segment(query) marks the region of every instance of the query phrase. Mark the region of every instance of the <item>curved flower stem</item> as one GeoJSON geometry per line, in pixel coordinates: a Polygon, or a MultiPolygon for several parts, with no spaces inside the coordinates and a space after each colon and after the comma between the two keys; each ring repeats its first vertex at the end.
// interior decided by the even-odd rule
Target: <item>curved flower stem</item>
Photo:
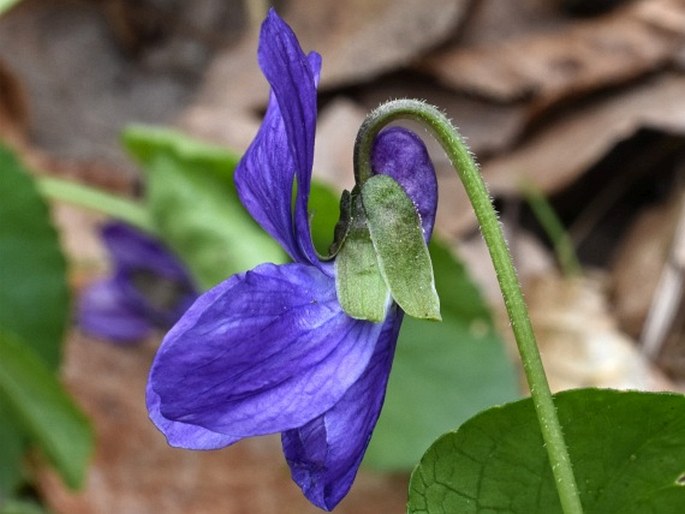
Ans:
{"type": "Polygon", "coordinates": [[[369,115],[360,129],[354,151],[356,182],[361,185],[373,174],[369,159],[374,138],[384,126],[397,119],[409,119],[428,125],[442,146],[460,177],[474,210],[492,259],[527,379],[564,514],[582,514],[582,507],[569,456],[555,408],[515,269],[494,208],[475,161],[456,129],[445,115],[436,108],[418,100],[396,100],[382,105],[369,115]]]}
{"type": "Polygon", "coordinates": [[[69,181],[45,177],[37,179],[37,185],[41,193],[48,198],[67,202],[105,214],[118,219],[149,233],[154,235],[156,231],[153,223],[144,207],[136,202],[104,192],[100,190],[69,181]]]}

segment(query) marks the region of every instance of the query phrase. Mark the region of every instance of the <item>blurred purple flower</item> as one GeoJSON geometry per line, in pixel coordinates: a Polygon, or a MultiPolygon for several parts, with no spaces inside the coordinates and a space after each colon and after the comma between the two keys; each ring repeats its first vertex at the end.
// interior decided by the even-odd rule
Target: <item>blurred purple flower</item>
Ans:
{"type": "MultiPolygon", "coordinates": [[[[201,296],[166,336],[152,366],[146,397],[151,418],[173,446],[203,450],[223,447],[247,437],[281,432],[284,452],[293,477],[310,501],[330,511],[350,489],[380,413],[403,312],[391,302],[385,322],[375,323],[350,318],[338,304],[333,263],[320,261],[312,244],[307,208],[312,167],[316,114],[316,86],[322,59],[314,52],[305,57],[291,29],[271,10],[262,27],[258,57],[262,69],[273,90],[262,125],[235,172],[235,183],[242,202],[251,214],[287,251],[295,263],[283,265],[265,264],[230,278],[201,296]],[[293,181],[298,185],[293,205],[293,181]]],[[[437,199],[437,187],[433,168],[420,138],[405,129],[393,128],[379,134],[371,159],[375,170],[393,176],[411,196],[422,216],[426,237],[431,234],[437,199]]]]}
{"type": "Polygon", "coordinates": [[[113,264],[113,273],[108,277],[93,284],[85,290],[81,296],[78,308],[78,320],[81,327],[87,333],[120,343],[133,343],[144,339],[154,328],[169,329],[193,303],[198,294],[186,269],[160,242],[125,224],[111,221],[102,228],[101,235],[113,264]]]}

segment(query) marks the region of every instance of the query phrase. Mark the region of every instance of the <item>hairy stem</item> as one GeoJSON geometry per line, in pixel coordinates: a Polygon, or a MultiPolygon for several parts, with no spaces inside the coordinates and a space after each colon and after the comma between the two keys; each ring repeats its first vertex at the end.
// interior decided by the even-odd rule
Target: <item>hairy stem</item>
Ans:
{"type": "Polygon", "coordinates": [[[547,451],[563,511],[567,514],[582,514],[582,508],[572,467],[551,393],[514,266],[489,194],[472,155],[456,129],[445,115],[436,108],[417,100],[396,100],[382,105],[369,115],[360,129],[354,151],[356,182],[361,185],[373,174],[369,160],[374,139],[381,129],[391,122],[400,119],[407,119],[417,121],[429,127],[442,146],[463,183],[478,220],[483,237],[488,247],[514,334],[547,451]]]}
{"type": "Polygon", "coordinates": [[[155,234],[156,230],[144,207],[137,202],[107,193],[100,190],[69,181],[45,177],[37,180],[37,184],[42,194],[48,198],[67,202],[102,213],[130,224],[151,234],[155,234]]]}

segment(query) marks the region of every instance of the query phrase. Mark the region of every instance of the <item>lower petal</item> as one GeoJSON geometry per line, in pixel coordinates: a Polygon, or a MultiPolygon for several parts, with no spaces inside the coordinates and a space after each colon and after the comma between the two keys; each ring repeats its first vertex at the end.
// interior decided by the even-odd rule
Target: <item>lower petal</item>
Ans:
{"type": "Polygon", "coordinates": [[[211,431],[237,438],[279,432],[304,425],[335,405],[366,369],[382,325],[350,319],[337,302],[334,280],[313,266],[298,264],[282,265],[264,264],[246,273],[234,276],[201,296],[167,335],[154,361],[150,376],[150,388],[159,398],[159,416],[170,421],[203,427],[211,431]]]}
{"type": "Polygon", "coordinates": [[[194,450],[211,450],[225,447],[236,442],[238,438],[217,433],[196,425],[192,425],[174,421],[166,418],[162,415],[159,409],[160,401],[159,395],[156,394],[148,384],[146,391],[146,401],[150,419],[161,432],[165,434],[168,442],[171,446],[194,450]]]}
{"type": "Polygon", "coordinates": [[[335,406],[321,416],[301,427],[283,433],[282,438],[285,456],[290,466],[293,479],[311,502],[325,510],[332,510],[349,491],[367,447],[381,410],[402,317],[401,311],[393,305],[394,312],[388,314],[373,355],[366,370],[335,406]]]}

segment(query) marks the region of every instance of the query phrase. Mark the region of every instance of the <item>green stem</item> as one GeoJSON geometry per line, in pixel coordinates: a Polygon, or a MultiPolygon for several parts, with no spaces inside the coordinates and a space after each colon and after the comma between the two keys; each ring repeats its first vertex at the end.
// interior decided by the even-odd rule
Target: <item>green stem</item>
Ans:
{"type": "Polygon", "coordinates": [[[67,202],[105,214],[111,217],[116,218],[151,234],[155,234],[156,230],[145,208],[137,202],[107,193],[100,190],[69,181],[44,177],[37,180],[38,188],[44,196],[53,199],[67,202]]]}
{"type": "Polygon", "coordinates": [[[462,138],[446,116],[436,108],[416,100],[396,100],[382,105],[369,115],[360,129],[355,146],[354,155],[357,184],[363,184],[373,173],[370,162],[370,157],[374,138],[384,126],[397,119],[408,119],[420,122],[428,126],[442,146],[460,177],[474,210],[493,262],[532,397],[563,511],[567,514],[582,514],[582,508],[572,467],[560,424],[514,266],[493,205],[477,166],[462,138]]]}
{"type": "Polygon", "coordinates": [[[572,241],[567,231],[556,213],[545,196],[536,185],[529,181],[523,181],[520,187],[533,213],[552,243],[555,252],[560,266],[565,276],[570,277],[580,275],[582,268],[574,249],[572,241]]]}

